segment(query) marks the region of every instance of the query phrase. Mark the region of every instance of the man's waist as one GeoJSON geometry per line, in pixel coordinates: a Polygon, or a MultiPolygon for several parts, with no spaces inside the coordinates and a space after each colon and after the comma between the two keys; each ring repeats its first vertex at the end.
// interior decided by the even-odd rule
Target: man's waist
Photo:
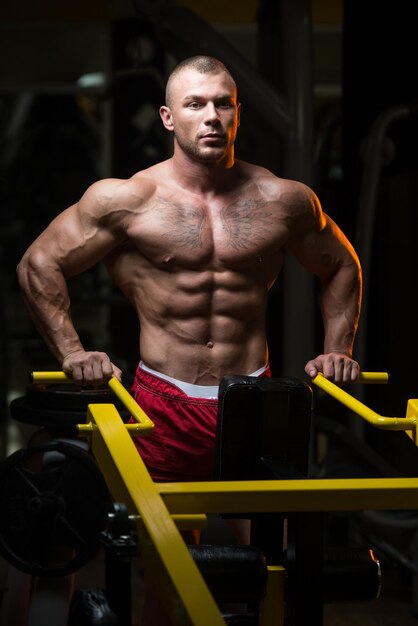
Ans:
{"type": "MultiPolygon", "coordinates": [[[[139,366],[141,369],[180,388],[184,393],[190,397],[210,399],[217,398],[219,389],[218,385],[198,385],[177,379],[168,375],[162,373],[149,367],[142,361],[140,361],[139,366]]],[[[250,373],[236,372],[237,375],[245,375],[257,377],[263,376],[269,369],[269,365],[265,363],[265,365],[250,373]]]]}

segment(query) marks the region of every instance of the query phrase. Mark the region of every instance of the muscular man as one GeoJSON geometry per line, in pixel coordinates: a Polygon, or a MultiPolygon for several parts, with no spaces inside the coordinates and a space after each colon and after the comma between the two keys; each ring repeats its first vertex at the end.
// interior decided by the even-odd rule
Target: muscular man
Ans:
{"type": "Polygon", "coordinates": [[[64,371],[71,374],[76,383],[97,384],[114,374],[121,379],[121,372],[106,354],[85,349],[72,323],[66,280],[102,261],[115,282],[135,308],[140,322],[140,363],[134,385],[135,396],[156,425],[153,434],[137,443],[154,479],[203,479],[210,474],[217,409],[217,386],[224,375],[269,375],[265,324],[268,293],[281,270],[285,249],[291,252],[306,269],[321,280],[320,304],[324,327],[324,350],[305,365],[305,372],[312,378],[319,372],[340,385],[357,379],[360,365],[351,357],[361,302],[361,268],[354,249],[337,225],[324,213],[314,192],[303,183],[279,178],[266,169],[234,159],[234,143],[240,118],[235,81],[221,62],[209,57],[194,57],[179,64],[168,79],[165,105],[160,108],[162,124],[174,137],[174,156],[124,180],[108,179],[94,183],[77,203],[60,214],[26,251],[17,269],[22,293],[35,324],[64,371]]]}

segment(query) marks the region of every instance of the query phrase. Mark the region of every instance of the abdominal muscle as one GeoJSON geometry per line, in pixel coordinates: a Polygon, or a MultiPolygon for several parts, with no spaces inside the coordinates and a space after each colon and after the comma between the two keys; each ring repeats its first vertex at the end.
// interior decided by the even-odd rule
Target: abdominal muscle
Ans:
{"type": "Polygon", "coordinates": [[[149,367],[167,375],[192,384],[203,385],[218,385],[224,375],[247,375],[265,365],[267,360],[267,349],[264,334],[252,332],[251,336],[243,336],[241,341],[228,342],[214,339],[200,342],[194,338],[189,341],[184,339],[190,326],[183,322],[176,327],[176,332],[155,327],[141,325],[140,352],[141,358],[149,367]]]}
{"type": "Polygon", "coordinates": [[[200,292],[189,286],[186,290],[172,276],[164,290],[164,280],[159,282],[158,291],[144,290],[144,299],[135,300],[140,322],[140,356],[146,365],[160,372],[186,382],[201,385],[217,385],[224,375],[247,375],[265,365],[268,359],[265,332],[265,307],[266,295],[258,288],[239,288],[229,289],[224,286],[206,290],[203,286],[200,292]]]}
{"type": "Polygon", "coordinates": [[[280,254],[261,258],[258,250],[245,250],[240,253],[225,247],[215,254],[209,245],[198,250],[171,248],[169,254],[165,245],[159,250],[162,238],[155,237],[146,257],[132,243],[119,248],[106,258],[106,266],[112,278],[135,308],[140,324],[139,358],[150,368],[182,381],[199,385],[217,385],[225,375],[248,375],[266,365],[268,357],[265,330],[268,289],[279,271],[282,260],[280,254]]]}

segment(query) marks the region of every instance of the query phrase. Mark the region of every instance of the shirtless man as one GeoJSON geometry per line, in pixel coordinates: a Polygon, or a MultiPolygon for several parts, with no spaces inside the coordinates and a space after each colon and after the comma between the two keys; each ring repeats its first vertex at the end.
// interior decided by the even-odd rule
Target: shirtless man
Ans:
{"type": "Polygon", "coordinates": [[[174,137],[174,156],[125,180],[109,179],[94,183],[78,202],[59,215],[26,251],[17,269],[23,296],[36,326],[64,371],[71,375],[77,384],[97,384],[114,375],[121,379],[122,372],[105,353],[85,350],[72,323],[66,280],[102,261],[115,282],[135,308],[140,322],[140,363],[133,389],[136,398],[156,425],[152,435],[136,443],[155,480],[200,479],[209,478],[216,424],[217,386],[225,375],[269,375],[265,324],[268,292],[282,268],[285,249],[290,251],[308,271],[318,276],[322,285],[320,304],[324,326],[324,351],[304,365],[307,376],[314,377],[319,371],[339,385],[357,380],[360,366],[351,356],[358,323],[361,297],[361,269],[355,250],[335,223],[324,213],[313,191],[300,182],[278,178],[266,169],[234,159],[234,143],[241,116],[234,79],[220,62],[210,57],[194,57],[179,64],[168,79],[165,105],[159,109],[163,125],[174,137]]]}

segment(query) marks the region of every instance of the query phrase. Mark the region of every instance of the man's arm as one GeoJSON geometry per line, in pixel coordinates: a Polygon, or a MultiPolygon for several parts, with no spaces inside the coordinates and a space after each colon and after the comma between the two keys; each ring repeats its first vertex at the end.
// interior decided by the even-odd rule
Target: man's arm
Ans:
{"type": "Polygon", "coordinates": [[[318,274],[321,280],[320,306],[324,328],[324,353],[309,361],[304,368],[306,372],[312,379],[320,371],[328,378],[339,384],[343,384],[357,381],[361,366],[353,359],[354,344],[360,313],[362,281],[361,276],[361,269],[356,255],[353,254],[351,263],[339,265],[337,270],[329,275],[325,271],[324,275],[318,274]]]}
{"type": "Polygon", "coordinates": [[[322,372],[326,377],[338,384],[342,384],[357,381],[361,366],[353,359],[354,342],[360,315],[362,291],[362,273],[359,259],[353,247],[339,227],[323,212],[315,195],[312,191],[309,197],[309,209],[303,218],[303,226],[298,225],[296,234],[291,238],[289,247],[306,269],[318,276],[321,282],[320,306],[324,328],[324,353],[309,361],[305,367],[305,371],[311,378],[322,372]]]}
{"type": "Polygon", "coordinates": [[[121,371],[113,364],[105,353],[97,352],[86,352],[71,319],[70,302],[66,280],[70,277],[79,274],[101,260],[105,254],[121,242],[121,237],[111,226],[111,209],[105,199],[110,182],[94,184],[88,189],[80,201],[57,216],[25,252],[17,268],[17,275],[23,298],[35,326],[64,371],[71,375],[76,383],[95,384],[107,379],[113,374],[120,379],[121,371]]]}

